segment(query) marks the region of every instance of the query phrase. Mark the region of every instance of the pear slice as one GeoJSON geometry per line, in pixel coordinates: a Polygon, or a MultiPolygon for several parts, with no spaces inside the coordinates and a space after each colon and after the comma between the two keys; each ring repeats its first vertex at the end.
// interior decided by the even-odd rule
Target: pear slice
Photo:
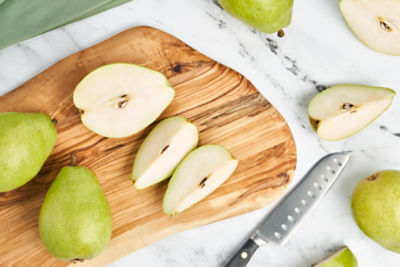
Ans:
{"type": "Polygon", "coordinates": [[[138,189],[143,189],[161,181],[171,176],[173,171],[186,154],[188,153],[196,147],[198,142],[198,131],[195,125],[184,118],[179,116],[176,116],[165,119],[158,124],[145,139],[138,151],[135,161],[131,178],[135,181],[135,187],[138,189]]]}
{"type": "Polygon", "coordinates": [[[369,47],[379,52],[391,55],[400,55],[400,0],[340,0],[340,9],[347,23],[356,36],[365,44],[369,47]]]}
{"type": "Polygon", "coordinates": [[[77,86],[74,92],[73,99],[75,105],[81,112],[81,118],[84,125],[93,132],[106,137],[112,137],[116,138],[129,136],[143,129],[157,119],[170,103],[174,96],[174,90],[170,85],[166,78],[163,74],[153,70],[133,64],[121,63],[116,63],[100,67],[88,74],[77,86]]]}
{"type": "Polygon", "coordinates": [[[312,99],[308,107],[309,117],[313,127],[321,138],[326,140],[333,141],[340,140],[350,136],[360,131],[372,122],[384,112],[391,104],[396,92],[388,88],[344,84],[328,88],[317,95],[312,99]]]}
{"type": "Polygon", "coordinates": [[[354,255],[348,247],[344,247],[333,254],[319,263],[311,267],[357,267],[358,265],[357,259],[356,259],[354,255]]]}
{"type": "Polygon", "coordinates": [[[237,166],[238,162],[224,147],[217,145],[205,145],[196,149],[187,155],[177,167],[168,185],[163,201],[163,210],[166,215],[173,215],[179,213],[197,203],[215,190],[231,176],[237,166]]]}

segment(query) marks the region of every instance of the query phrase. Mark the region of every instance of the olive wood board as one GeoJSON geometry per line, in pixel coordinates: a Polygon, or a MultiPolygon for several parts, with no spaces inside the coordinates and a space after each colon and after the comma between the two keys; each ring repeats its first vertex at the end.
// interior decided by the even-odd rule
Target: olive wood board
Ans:
{"type": "Polygon", "coordinates": [[[96,174],[104,190],[112,212],[113,225],[112,238],[106,249],[95,258],[77,265],[102,266],[160,239],[178,232],[249,212],[264,207],[280,196],[291,181],[295,169],[297,156],[294,140],[286,122],[275,108],[266,100],[246,78],[237,72],[207,57],[171,35],[152,27],[140,26],[128,30],[100,43],[65,58],[9,93],[0,97],[0,111],[39,112],[47,113],[57,121],[57,140],[53,151],[40,172],[33,180],[18,189],[0,194],[0,265],[33,266],[64,266],[71,263],[57,260],[48,253],[41,242],[38,232],[38,214],[47,190],[61,168],[70,164],[71,155],[75,153],[77,165],[86,166],[96,174]],[[181,115],[193,122],[199,129],[200,144],[222,144],[239,160],[238,167],[232,176],[219,188],[205,199],[182,213],[172,217],[165,216],[162,211],[162,201],[168,180],[143,190],[136,190],[130,178],[134,157],[144,138],[159,120],[174,115],[181,115]],[[129,137],[119,139],[102,137],[85,128],[81,122],[79,110],[73,105],[72,95],[75,87],[82,78],[97,67],[114,62],[126,62],[138,64],[161,72],[166,75],[176,92],[174,100],[157,121],[142,131],[129,137]]]}

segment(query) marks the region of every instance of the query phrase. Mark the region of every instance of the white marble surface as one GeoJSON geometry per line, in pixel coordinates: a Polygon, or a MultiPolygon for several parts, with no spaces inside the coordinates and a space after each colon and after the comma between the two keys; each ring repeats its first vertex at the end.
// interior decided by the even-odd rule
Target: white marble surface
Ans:
{"type": "MultiPolygon", "coordinates": [[[[398,97],[391,108],[373,124],[360,133],[344,141],[336,142],[324,142],[317,138],[308,122],[306,107],[311,97],[324,87],[342,83],[355,83],[390,87],[400,92],[400,57],[390,57],[372,51],[359,42],[347,28],[338,8],[338,1],[326,0],[315,0],[299,1],[295,3],[293,20],[284,38],[258,32],[229,16],[211,0],[135,0],[120,7],[28,40],[0,51],[0,94],[6,93],[66,56],[99,42],[121,31],[137,25],[150,25],[171,33],[208,56],[243,73],[286,118],[294,134],[298,151],[298,167],[292,185],[296,183],[317,159],[328,152],[347,150],[354,151],[353,162],[321,203],[284,248],[272,244],[261,247],[250,263],[251,267],[273,266],[280,267],[292,267],[309,266],[329,254],[335,247],[346,244],[354,251],[361,267],[391,267],[400,266],[400,255],[387,251],[363,235],[352,219],[349,206],[352,189],[360,179],[379,170],[389,168],[400,168],[400,123],[400,105],[398,97]]],[[[238,245],[268,211],[270,206],[255,212],[174,235],[139,250],[109,265],[112,266],[200,266],[204,267],[221,266],[238,245]]]]}

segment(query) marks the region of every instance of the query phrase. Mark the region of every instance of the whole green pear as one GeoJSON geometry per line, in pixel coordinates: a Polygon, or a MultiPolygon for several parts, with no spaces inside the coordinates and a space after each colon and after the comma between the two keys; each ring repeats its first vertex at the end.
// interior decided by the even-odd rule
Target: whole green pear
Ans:
{"type": "Polygon", "coordinates": [[[370,176],[360,181],[353,191],[351,204],[354,219],[362,231],[368,236],[387,249],[395,252],[400,253],[400,171],[394,170],[384,170],[370,176]]]}
{"type": "Polygon", "coordinates": [[[37,113],[29,113],[7,112],[5,113],[0,113],[0,192],[10,191],[23,185],[35,177],[50,154],[56,141],[57,132],[49,116],[45,114],[37,113]]]}
{"type": "Polygon", "coordinates": [[[224,10],[234,17],[259,30],[268,33],[273,33],[278,31],[285,27],[289,26],[291,22],[292,12],[293,0],[218,0],[219,4],[224,8],[224,10]]]}
{"type": "Polygon", "coordinates": [[[111,236],[112,227],[111,212],[106,198],[95,174],[85,167],[77,166],[67,166],[62,168],[47,192],[40,211],[39,222],[39,229],[40,237],[46,248],[53,256],[61,260],[68,261],[80,261],[92,258],[99,254],[107,245],[111,236]]]}

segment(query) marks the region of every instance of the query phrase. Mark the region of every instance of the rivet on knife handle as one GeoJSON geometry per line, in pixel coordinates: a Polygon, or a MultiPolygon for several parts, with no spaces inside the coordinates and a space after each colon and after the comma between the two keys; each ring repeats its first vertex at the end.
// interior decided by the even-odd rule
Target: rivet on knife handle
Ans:
{"type": "Polygon", "coordinates": [[[351,152],[341,152],[327,155],[318,161],[296,186],[291,192],[287,194],[281,201],[265,218],[247,241],[228,263],[225,267],[241,267],[246,266],[252,256],[255,252],[257,248],[263,245],[267,242],[274,242],[283,246],[292,234],[316,205],[328,191],[347,164],[350,158],[351,152]]]}

